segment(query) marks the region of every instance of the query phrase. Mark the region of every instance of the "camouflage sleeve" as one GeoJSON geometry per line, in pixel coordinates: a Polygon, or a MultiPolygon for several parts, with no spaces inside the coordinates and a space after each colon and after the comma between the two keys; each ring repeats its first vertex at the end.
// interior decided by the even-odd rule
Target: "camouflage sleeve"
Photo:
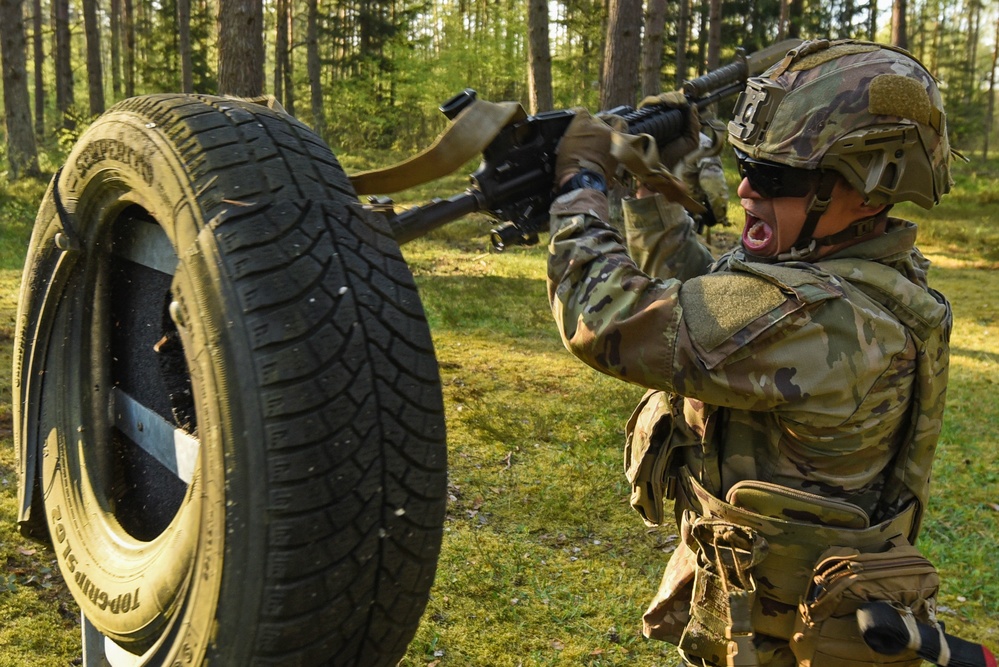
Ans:
{"type": "Polygon", "coordinates": [[[551,232],[548,266],[548,291],[553,314],[567,349],[597,370],[647,387],[663,388],[664,375],[671,366],[672,341],[676,338],[680,311],[678,305],[680,281],[672,279],[654,279],[642,272],[629,255],[620,234],[605,219],[607,205],[605,196],[595,190],[578,190],[558,198],[552,205],[551,232]],[[626,331],[629,336],[642,336],[642,345],[622,346],[622,334],[626,331]]]}
{"type": "Polygon", "coordinates": [[[704,273],[713,261],[710,252],[698,241],[693,222],[680,204],[667,201],[660,195],[639,199],[627,199],[623,202],[624,226],[628,250],[641,271],[653,277],[664,278],[675,278],[682,281],[704,273]]]}

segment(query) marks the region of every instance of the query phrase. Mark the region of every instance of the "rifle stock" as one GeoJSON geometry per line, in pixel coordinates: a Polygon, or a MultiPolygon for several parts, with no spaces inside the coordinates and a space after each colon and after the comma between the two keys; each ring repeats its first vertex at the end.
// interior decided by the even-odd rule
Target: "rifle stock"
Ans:
{"type": "MultiPolygon", "coordinates": [[[[438,199],[396,214],[387,199],[374,200],[369,208],[386,216],[397,242],[403,244],[420,237],[435,229],[472,213],[482,211],[503,223],[491,231],[492,245],[499,250],[512,245],[537,244],[539,231],[547,228],[549,209],[554,197],[553,180],[556,150],[559,141],[575,114],[569,109],[541,113],[514,121],[503,127],[483,150],[480,165],[470,176],[471,188],[446,200],[438,199]]],[[[690,104],[700,109],[742,91],[746,79],[762,72],[799,44],[801,40],[786,40],[746,57],[740,51],[735,61],[684,84],[683,91],[690,104]]],[[[686,126],[686,111],[661,105],[652,105],[639,108],[619,107],[605,112],[623,118],[629,134],[649,134],[661,148],[680,136],[686,126]]],[[[440,110],[452,121],[476,100],[475,90],[467,89],[441,105],[440,110]]]]}

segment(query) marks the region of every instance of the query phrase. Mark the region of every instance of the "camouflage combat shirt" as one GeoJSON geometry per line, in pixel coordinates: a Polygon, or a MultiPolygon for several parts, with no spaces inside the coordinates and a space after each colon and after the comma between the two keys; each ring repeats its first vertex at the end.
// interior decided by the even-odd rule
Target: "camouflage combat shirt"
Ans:
{"type": "MultiPolygon", "coordinates": [[[[688,453],[686,463],[706,489],[721,498],[740,480],[759,480],[853,503],[871,516],[876,512],[891,461],[906,437],[918,352],[909,329],[864,289],[863,275],[850,275],[872,264],[891,267],[902,307],[918,311],[922,319],[949,332],[951,318],[948,303],[925,284],[928,263],[914,246],[916,230],[913,224],[890,217],[887,234],[845,249],[814,264],[750,262],[740,248],[716,260],[696,239],[690,220],[681,207],[658,196],[625,202],[625,240],[607,223],[605,197],[593,190],[576,190],[557,199],[552,208],[548,285],[553,313],[567,349],[595,369],[633,383],[684,397],[683,427],[701,440],[712,440],[718,460],[705,460],[701,451],[688,453]]],[[[945,383],[947,360],[944,334],[942,349],[931,350],[934,372],[945,383]]],[[[933,444],[940,427],[937,422],[928,426],[933,444]]]]}

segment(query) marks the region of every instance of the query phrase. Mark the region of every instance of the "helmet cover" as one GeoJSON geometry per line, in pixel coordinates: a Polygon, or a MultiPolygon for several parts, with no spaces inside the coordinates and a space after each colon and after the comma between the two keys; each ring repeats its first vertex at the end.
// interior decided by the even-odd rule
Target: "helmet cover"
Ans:
{"type": "Polygon", "coordinates": [[[950,152],[942,99],[933,76],[905,50],[873,43],[850,40],[805,42],[762,75],[750,79],[736,106],[735,115],[728,127],[730,142],[749,157],[801,168],[834,170],[873,205],[911,201],[930,209],[952,185],[949,170],[950,152]]]}

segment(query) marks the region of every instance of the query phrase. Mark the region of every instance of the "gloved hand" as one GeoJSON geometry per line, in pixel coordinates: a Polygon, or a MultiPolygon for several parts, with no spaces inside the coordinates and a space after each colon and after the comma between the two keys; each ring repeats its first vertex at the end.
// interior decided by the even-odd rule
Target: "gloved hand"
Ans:
{"type": "Polygon", "coordinates": [[[639,108],[654,105],[664,105],[670,108],[685,110],[687,122],[682,135],[659,149],[660,158],[664,166],[671,171],[687,154],[699,147],[700,141],[699,137],[701,124],[696,107],[690,105],[684,94],[679,91],[673,91],[654,96],[647,97],[639,104],[639,108]]]}
{"type": "Polygon", "coordinates": [[[608,181],[614,176],[615,162],[611,155],[611,143],[612,129],[607,123],[594,117],[585,109],[575,109],[575,115],[558,145],[556,151],[555,176],[555,188],[560,187],[564,181],[584,168],[602,174],[608,181]]]}

